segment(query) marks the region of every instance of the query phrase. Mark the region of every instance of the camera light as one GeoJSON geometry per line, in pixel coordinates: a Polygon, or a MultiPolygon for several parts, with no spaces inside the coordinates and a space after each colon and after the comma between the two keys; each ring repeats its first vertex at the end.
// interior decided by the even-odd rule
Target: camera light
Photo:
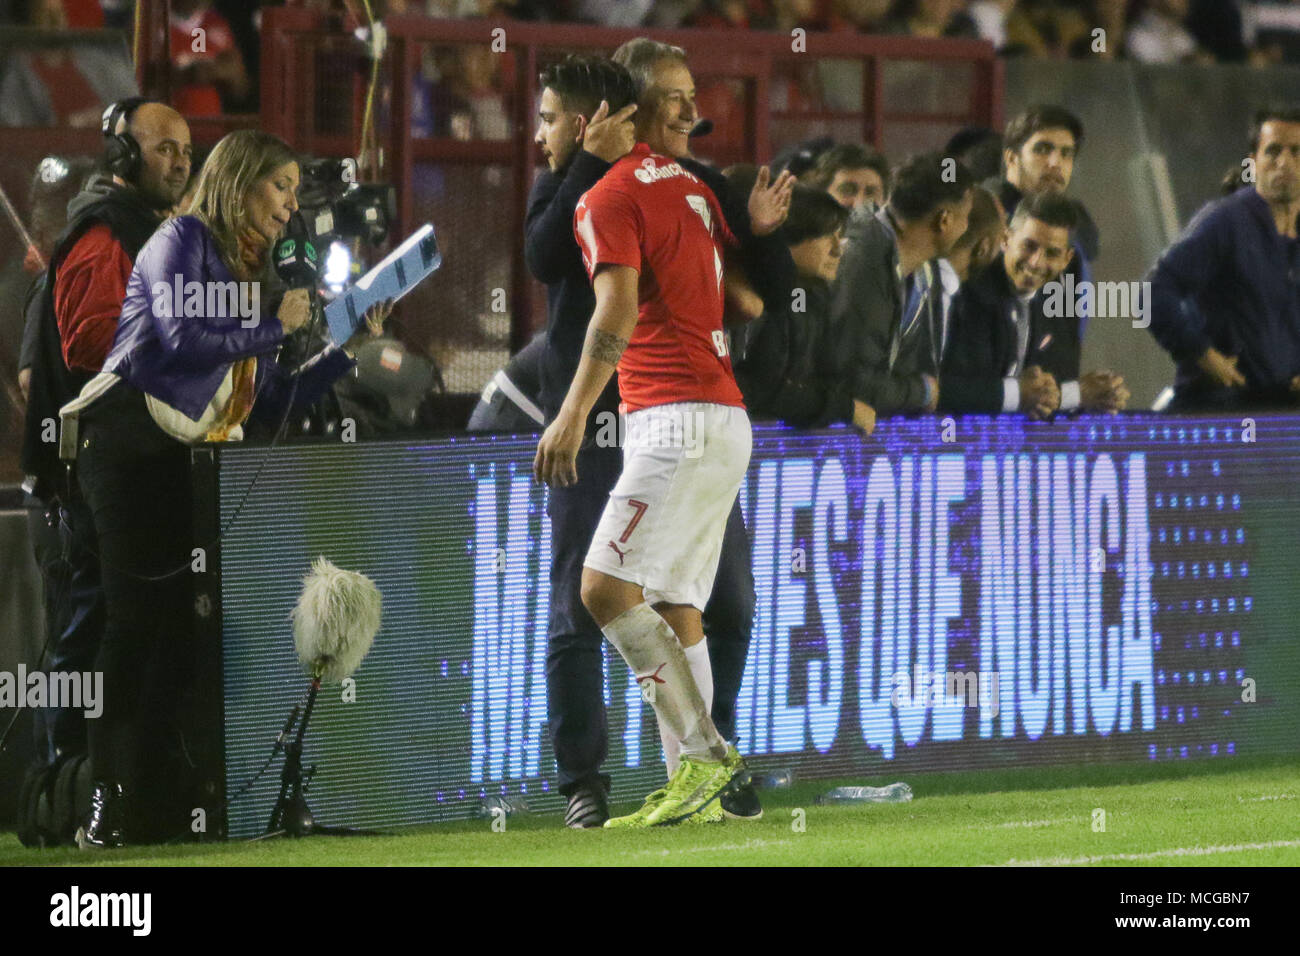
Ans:
{"type": "Polygon", "coordinates": [[[351,255],[347,246],[343,242],[335,241],[330,244],[325,260],[323,277],[325,284],[338,294],[342,291],[350,276],[351,264],[351,255]]]}

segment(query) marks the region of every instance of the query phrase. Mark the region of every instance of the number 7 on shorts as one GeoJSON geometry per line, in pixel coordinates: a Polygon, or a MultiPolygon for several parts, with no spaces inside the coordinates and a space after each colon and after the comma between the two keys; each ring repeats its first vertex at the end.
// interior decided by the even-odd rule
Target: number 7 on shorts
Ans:
{"type": "Polygon", "coordinates": [[[649,504],[645,502],[634,499],[629,499],[628,503],[635,512],[619,539],[619,543],[626,543],[648,508],[649,504]]]}

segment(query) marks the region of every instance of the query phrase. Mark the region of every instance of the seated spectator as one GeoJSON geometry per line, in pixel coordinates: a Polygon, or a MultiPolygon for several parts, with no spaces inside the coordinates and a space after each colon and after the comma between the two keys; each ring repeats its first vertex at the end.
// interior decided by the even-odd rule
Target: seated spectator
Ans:
{"type": "Polygon", "coordinates": [[[172,102],[178,111],[191,116],[219,115],[230,105],[248,96],[249,83],[243,60],[227,20],[211,8],[210,0],[172,0],[170,22],[170,47],[173,91],[172,102]]]}
{"type": "Polygon", "coordinates": [[[889,168],[885,157],[871,148],[855,144],[837,144],[821,153],[810,170],[799,177],[801,183],[826,192],[837,202],[851,211],[866,201],[878,206],[884,203],[888,194],[889,168]]]}
{"type": "Polygon", "coordinates": [[[1002,165],[1003,138],[995,131],[983,126],[969,126],[964,128],[950,138],[943,150],[944,155],[953,157],[968,167],[976,181],[980,182],[1000,176],[1002,165]]]}
{"type": "Polygon", "coordinates": [[[1239,3],[1219,0],[1192,0],[1188,14],[1184,24],[1201,48],[1210,53],[1219,62],[1246,62],[1249,52],[1245,43],[1243,18],[1239,3]]]}
{"type": "Polygon", "coordinates": [[[765,0],[766,13],[755,18],[755,28],[789,35],[794,28],[816,29],[818,16],[818,0],[765,0]]]}
{"type": "MultiPolygon", "coordinates": [[[[0,73],[0,126],[65,126],[88,128],[98,126],[104,105],[137,94],[134,72],[125,49],[98,45],[73,44],[70,40],[67,46],[49,45],[28,52],[0,46],[6,62],[0,73]]],[[[60,0],[29,0],[26,9],[20,13],[19,23],[54,33],[69,30],[69,18],[60,0]]]]}
{"type": "Polygon", "coordinates": [[[573,0],[570,6],[579,20],[608,27],[630,28],[642,26],[654,5],[654,0],[573,0]]]}
{"type": "Polygon", "coordinates": [[[928,38],[951,37],[978,38],[978,31],[975,23],[965,11],[965,0],[902,0],[895,15],[885,23],[883,32],[928,38]]]}
{"type": "Polygon", "coordinates": [[[546,424],[546,417],[539,405],[541,389],[541,368],[546,352],[546,333],[536,334],[530,343],[512,357],[504,368],[498,370],[485,386],[466,426],[467,431],[522,432],[542,431],[546,424]]]}
{"type": "Polygon", "coordinates": [[[1002,49],[1003,53],[1026,55],[1037,58],[1063,59],[1080,53],[1083,45],[1090,41],[1093,24],[1075,6],[1063,0],[1021,0],[1006,18],[1007,45],[1002,49]]]}
{"type": "Polygon", "coordinates": [[[820,190],[797,184],[792,199],[790,213],[780,232],[795,262],[800,284],[790,303],[764,310],[745,330],[743,354],[734,367],[748,408],[755,417],[776,418],[798,427],[823,427],[834,422],[849,422],[869,433],[874,426],[874,412],[867,404],[852,397],[850,382],[836,378],[829,364],[830,283],[835,279],[841,256],[842,231],[849,213],[820,190]]]}
{"type": "Polygon", "coordinates": [[[656,26],[675,26],[680,25],[703,29],[751,29],[753,20],[761,13],[762,7],[747,0],[696,0],[693,10],[687,11],[683,8],[691,4],[657,2],[651,20],[656,26]],[[677,7],[681,19],[676,23],[664,22],[664,8],[677,7]]]}
{"type": "Polygon", "coordinates": [[[929,291],[928,260],[948,254],[967,228],[973,182],[967,169],[959,163],[952,166],[940,154],[925,154],[911,158],[894,172],[892,190],[885,207],[862,205],[849,216],[845,253],[832,292],[832,325],[837,346],[832,352],[838,375],[851,377],[854,396],[872,406],[879,415],[932,411],[939,395],[926,323],[917,321],[929,291]]]}
{"type": "Polygon", "coordinates": [[[820,155],[835,145],[832,136],[820,136],[812,139],[785,146],[777,152],[770,165],[774,173],[788,170],[793,175],[799,178],[810,172],[820,155]]]}
{"type": "Polygon", "coordinates": [[[1018,0],[974,0],[968,7],[968,14],[975,24],[979,37],[989,41],[999,53],[1008,47],[1007,21],[1018,0]]]}
{"type": "Polygon", "coordinates": [[[1202,51],[1186,23],[1189,12],[1189,0],[1145,0],[1139,7],[1128,29],[1125,44],[1127,56],[1140,62],[1162,64],[1190,62],[1213,62],[1213,56],[1202,51]]]}
{"type": "Polygon", "coordinates": [[[510,123],[500,90],[499,57],[487,45],[464,45],[438,59],[439,77],[433,85],[423,90],[417,89],[413,121],[413,134],[461,140],[503,140],[509,137],[510,123]]]}
{"type": "Polygon", "coordinates": [[[1274,107],[1257,113],[1249,145],[1256,179],[1200,209],[1183,234],[1161,257],[1151,273],[1150,331],[1178,364],[1172,410],[1225,410],[1293,404],[1300,395],[1300,298],[1295,279],[1300,262],[1300,246],[1297,242],[1297,217],[1300,213],[1300,108],[1274,107]]]}
{"type": "Polygon", "coordinates": [[[831,0],[826,18],[825,29],[831,32],[850,32],[873,33],[881,32],[893,5],[893,0],[831,0]]]}
{"type": "Polygon", "coordinates": [[[1073,253],[1069,235],[1077,219],[1076,204],[1061,195],[1042,193],[1023,197],[1012,218],[1001,256],[963,284],[953,301],[946,348],[942,357],[939,408],[956,412],[1023,412],[1036,419],[1046,418],[1059,410],[1087,409],[1112,411],[1124,408],[1129,395],[1120,377],[1100,370],[1080,376],[1081,346],[1078,321],[1067,308],[1064,316],[1048,317],[1039,290],[1060,276],[1073,253]]]}

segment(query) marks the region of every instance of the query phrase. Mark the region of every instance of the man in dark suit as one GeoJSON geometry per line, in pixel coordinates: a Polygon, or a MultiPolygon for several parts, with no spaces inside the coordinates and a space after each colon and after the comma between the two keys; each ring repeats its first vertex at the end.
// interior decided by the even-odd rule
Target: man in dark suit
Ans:
{"type": "Polygon", "coordinates": [[[1062,273],[1072,257],[1071,232],[1078,218],[1075,203],[1061,196],[1047,193],[1023,197],[1011,221],[1002,255],[963,285],[953,301],[949,334],[941,369],[939,407],[947,411],[996,413],[1020,411],[1040,420],[1056,412],[1078,409],[1113,411],[1123,408],[1130,396],[1120,377],[1102,370],[1080,375],[1081,343],[1077,316],[1071,308],[1056,316],[1047,316],[1039,290],[1062,273]]]}
{"type": "Polygon", "coordinates": [[[831,333],[836,342],[834,378],[850,381],[853,397],[871,406],[879,417],[934,410],[938,394],[937,381],[926,359],[931,351],[928,324],[923,320],[923,308],[933,277],[927,261],[948,254],[967,229],[973,181],[963,166],[933,153],[912,157],[895,171],[893,189],[885,207],[861,206],[850,216],[842,261],[832,290],[831,333]]]}

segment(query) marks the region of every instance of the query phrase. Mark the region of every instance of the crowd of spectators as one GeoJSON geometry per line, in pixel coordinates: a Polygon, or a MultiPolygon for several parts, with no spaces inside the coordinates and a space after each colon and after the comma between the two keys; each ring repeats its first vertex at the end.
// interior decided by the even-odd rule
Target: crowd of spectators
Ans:
{"type": "MultiPolygon", "coordinates": [[[[922,37],[983,38],[1007,57],[1129,59],[1147,63],[1247,62],[1255,65],[1300,61],[1300,3],[1233,0],[372,0],[375,17],[422,15],[437,18],[489,17],[530,21],[588,23],[616,27],[684,27],[782,32],[803,30],[922,37]]],[[[256,79],[262,9],[275,4],[229,0],[172,0],[170,11],[173,105],[189,117],[257,110],[256,79]]],[[[7,49],[0,45],[0,126],[93,126],[102,106],[132,92],[133,72],[125,51],[69,43],[68,48],[7,49]]],[[[447,49],[426,52],[413,97],[413,123],[417,136],[447,136],[460,139],[505,139],[510,133],[500,94],[497,59],[484,51],[447,49]]],[[[47,32],[131,28],[133,0],[0,0],[0,22],[39,28],[47,32]]],[[[804,84],[775,79],[769,99],[773,110],[800,110],[804,84]]],[[[301,5],[337,13],[350,29],[361,23],[361,9],[356,0],[301,0],[301,5]]],[[[729,105],[706,98],[704,105],[719,128],[719,140],[728,138],[729,105]]],[[[728,100],[725,83],[706,91],[728,100]]]]}

